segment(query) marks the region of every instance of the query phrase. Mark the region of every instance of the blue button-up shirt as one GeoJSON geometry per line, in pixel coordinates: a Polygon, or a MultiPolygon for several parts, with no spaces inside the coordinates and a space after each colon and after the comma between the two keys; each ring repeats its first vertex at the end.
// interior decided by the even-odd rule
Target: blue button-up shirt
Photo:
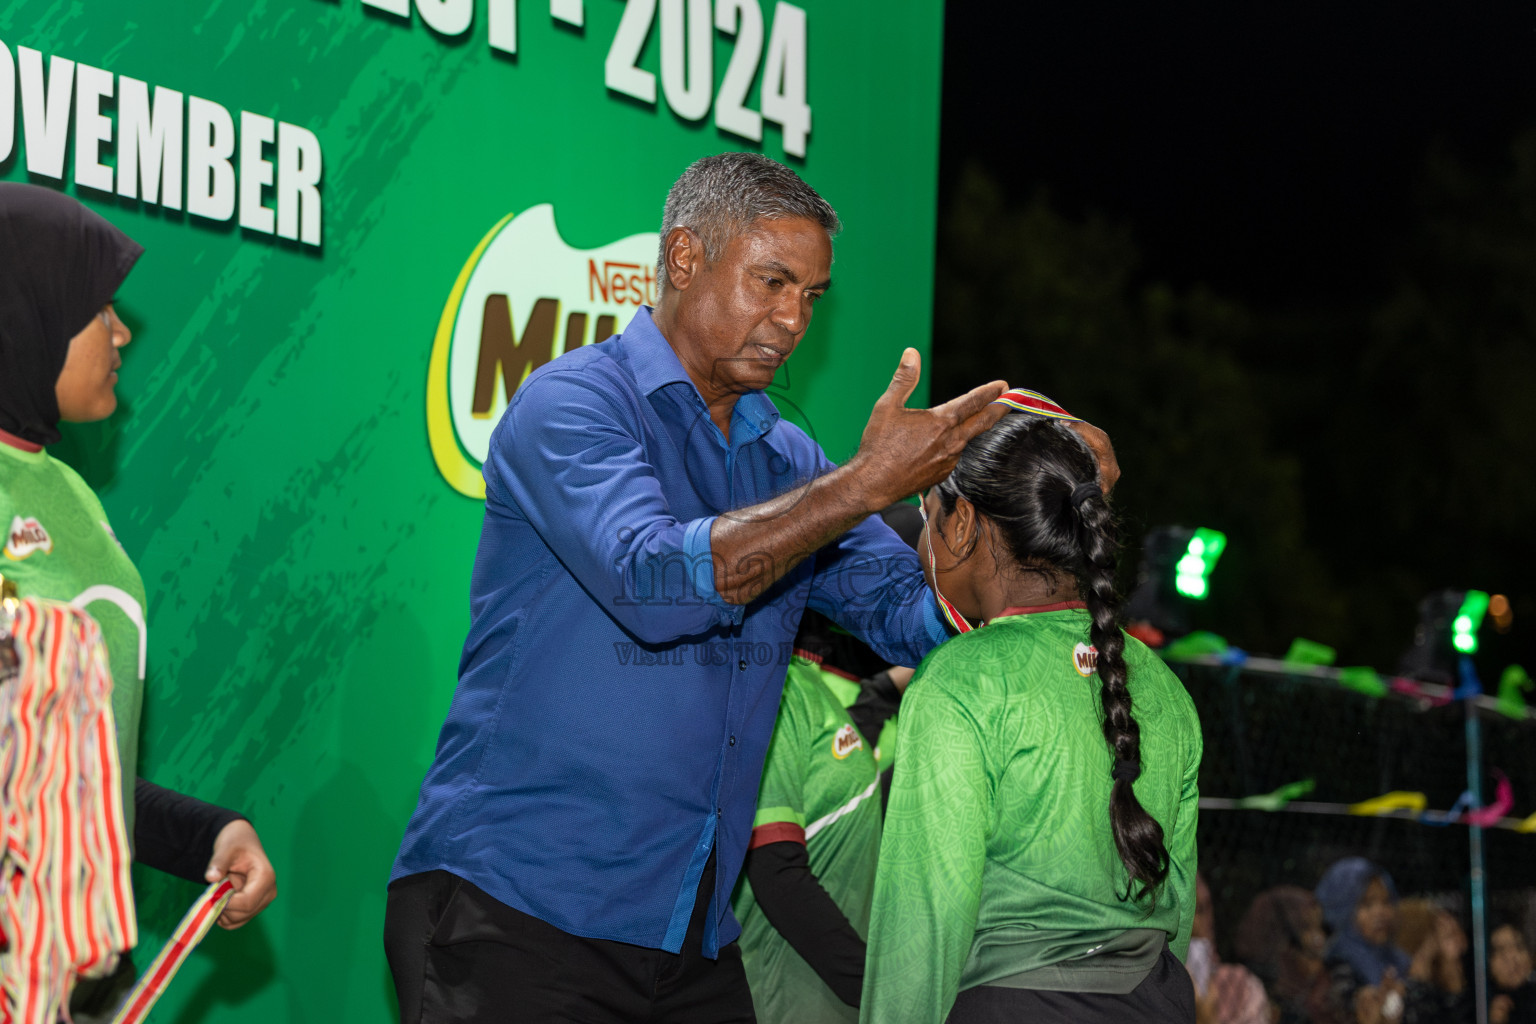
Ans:
{"type": "Polygon", "coordinates": [[[749,606],[728,605],[716,592],[709,537],[715,517],[767,500],[834,468],[813,440],[781,417],[766,394],[746,393],[735,404],[728,444],[670,346],[643,308],[619,337],[566,354],[529,376],[494,432],[485,466],[486,511],[471,584],[472,623],[462,654],[456,692],[391,878],[442,868],[467,879],[501,902],[574,934],[679,952],[711,847],[717,849],[716,879],[705,926],[704,953],[710,957],[740,934],[729,901],[749,840],[760,776],[797,627],[807,605],[833,618],[893,663],[914,665],[947,635],[915,554],[875,516],[801,563],[749,606]]]}

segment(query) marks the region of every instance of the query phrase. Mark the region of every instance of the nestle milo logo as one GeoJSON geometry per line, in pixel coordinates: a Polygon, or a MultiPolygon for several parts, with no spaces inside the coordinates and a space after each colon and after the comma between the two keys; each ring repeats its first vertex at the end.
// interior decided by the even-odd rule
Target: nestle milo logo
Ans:
{"type": "Polygon", "coordinates": [[[1073,666],[1078,673],[1085,677],[1091,676],[1097,669],[1098,653],[1095,647],[1079,642],[1072,653],[1073,666]]]}
{"type": "Polygon", "coordinates": [[[52,540],[47,531],[36,518],[14,516],[6,535],[6,543],[3,550],[6,557],[15,560],[21,560],[36,552],[52,553],[52,540]]]}
{"type": "Polygon", "coordinates": [[[853,725],[849,724],[844,724],[835,735],[832,742],[832,752],[835,758],[840,760],[844,759],[855,750],[862,747],[862,738],[853,725]]]}
{"type": "Polygon", "coordinates": [[[594,250],[577,250],[560,238],[551,204],[544,204],[502,219],[482,238],[460,270],[440,318],[430,358],[427,403],[429,438],[435,463],[447,482],[463,494],[484,499],[481,467],[487,457],[491,433],[517,389],[531,372],[563,353],[605,339],[624,327],[641,304],[655,304],[657,287],[655,265],[659,236],[655,232],[633,235],[594,250]]]}

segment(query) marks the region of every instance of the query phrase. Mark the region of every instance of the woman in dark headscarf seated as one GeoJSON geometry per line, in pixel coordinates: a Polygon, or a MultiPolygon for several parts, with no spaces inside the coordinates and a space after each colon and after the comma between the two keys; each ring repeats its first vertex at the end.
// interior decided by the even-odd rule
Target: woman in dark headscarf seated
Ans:
{"type": "Polygon", "coordinates": [[[1461,1008],[1450,1004],[1415,970],[1412,958],[1395,943],[1398,893],[1388,872],[1364,858],[1351,856],[1331,865],[1317,886],[1316,895],[1331,934],[1326,957],[1338,998],[1344,1007],[1352,1009],[1358,1024],[1422,1024],[1459,1021],[1461,1008]]]}
{"type": "MultiPolygon", "coordinates": [[[[218,922],[236,928],[264,908],[275,895],[275,875],[254,829],[241,815],[137,779],[138,734],[146,653],[145,594],[139,573],[114,536],[97,497],[74,471],[50,456],[45,447],[59,440],[59,420],[85,422],[105,419],[115,411],[120,351],[132,338],[113,308],[114,295],[144,250],[122,232],[72,198],[43,187],[0,182],[0,527],[6,530],[1,572],[18,586],[21,596],[77,603],[100,624],[113,682],[112,700],[124,793],[123,807],[138,861],[199,883],[230,876],[238,890],[218,922]]],[[[70,1010],[76,1024],[108,1016],[132,980],[132,963],[125,957],[117,975],[77,989],[70,1010]]]]}

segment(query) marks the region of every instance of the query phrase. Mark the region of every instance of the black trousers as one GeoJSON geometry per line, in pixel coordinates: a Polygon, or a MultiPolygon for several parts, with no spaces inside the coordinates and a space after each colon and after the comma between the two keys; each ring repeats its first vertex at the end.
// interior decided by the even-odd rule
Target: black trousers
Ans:
{"type": "Polygon", "coordinates": [[[960,992],[947,1019],[947,1024],[1146,1024],[1195,1024],[1196,1007],[1192,980],[1181,962],[1166,948],[1148,976],[1130,994],[1078,993],[982,986],[960,992]]]}
{"type": "Polygon", "coordinates": [[[754,1024],[755,1016],[738,945],[721,948],[718,961],[702,956],[703,927],[716,872],[712,853],[701,880],[694,912],[680,954],[613,941],[578,937],[502,904],[471,883],[439,870],[398,879],[389,889],[385,925],[385,946],[404,1024],[536,1024],[574,1022],[582,1024],[754,1024]]]}

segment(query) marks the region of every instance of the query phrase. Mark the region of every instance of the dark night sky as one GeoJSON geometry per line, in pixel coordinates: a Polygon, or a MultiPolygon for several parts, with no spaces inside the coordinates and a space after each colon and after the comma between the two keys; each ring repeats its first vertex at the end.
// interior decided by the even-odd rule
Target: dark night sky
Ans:
{"type": "MultiPolygon", "coordinates": [[[[940,294],[935,361],[977,376],[1020,360],[1056,359],[1030,379],[1057,379],[1097,357],[1073,350],[999,348],[999,339],[1028,315],[989,323],[987,311],[1010,308],[999,288],[1026,288],[987,261],[1014,258],[1009,238],[980,236],[963,252],[944,227],[973,223],[956,201],[966,168],[979,164],[1019,210],[1043,189],[1053,210],[1074,222],[1092,214],[1130,231],[1140,257],[1138,286],[1165,283],[1182,295],[1204,286],[1250,313],[1257,332],[1232,343],[1230,372],[1269,415],[1242,420],[1257,450],[1295,461],[1300,512],[1290,519],[1328,575],[1317,584],[1338,605],[1326,621],[1279,621],[1310,601],[1279,602],[1270,644],[1316,629],[1347,657],[1389,668],[1412,628],[1418,596],[1440,586],[1505,588],[1516,603],[1519,648],[1489,661],[1536,660],[1536,590],[1529,583],[1536,495],[1522,466],[1536,451],[1528,397],[1536,383],[1529,304],[1513,261],[1536,258],[1519,216],[1501,236],[1486,210],[1515,210],[1491,182],[1512,181],[1511,144],[1536,126],[1536,2],[1315,2],[1077,0],[1069,3],[977,4],[954,0],[947,5],[940,188],[940,294]],[[1428,233],[1430,154],[1449,156],[1495,205],[1457,225],[1485,232],[1463,245],[1428,233]],[[1448,427],[1428,412],[1448,388],[1477,411],[1448,427]],[[1369,436],[1372,474],[1361,474],[1347,441],[1369,436]],[[1380,327],[1383,309],[1395,309],[1391,329],[1380,327]]],[[[1167,516],[1221,515],[1240,521],[1245,491],[1193,497],[1184,511],[1154,500],[1161,478],[1136,495],[1127,490],[1124,511],[1141,515],[1138,498],[1167,516]]],[[[1178,437],[1130,435],[1127,453],[1153,464],[1135,444],[1163,444],[1164,468],[1180,452],[1178,437]]],[[[1237,602],[1300,582],[1252,576],[1237,602]]],[[[1104,301],[1134,319],[1137,301],[1130,291],[1104,301]]],[[[1206,480],[1213,471],[1198,452],[1179,465],[1206,480]]],[[[1053,337],[1049,304],[1031,329],[1053,337]]],[[[1115,335],[1126,346],[1147,339],[1133,328],[1115,335]]],[[[951,393],[972,381],[944,380],[951,393]]]]}
{"type": "Polygon", "coordinates": [[[1095,211],[1133,227],[1150,276],[1181,286],[1202,281],[1238,298],[1267,306],[1355,299],[1377,286],[1381,255],[1398,237],[1426,151],[1436,143],[1475,168],[1505,160],[1513,132],[1536,121],[1536,4],[1528,2],[1253,2],[1234,0],[1170,3],[1079,0],[1073,3],[949,4],[946,22],[940,205],[967,161],[980,161],[1022,200],[1043,184],[1065,214],[1095,211]]]}

